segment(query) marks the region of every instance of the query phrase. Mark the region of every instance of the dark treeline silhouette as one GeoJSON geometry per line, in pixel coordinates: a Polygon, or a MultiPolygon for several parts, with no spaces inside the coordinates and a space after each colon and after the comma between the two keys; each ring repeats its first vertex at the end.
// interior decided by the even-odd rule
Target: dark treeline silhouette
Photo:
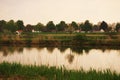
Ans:
{"type": "Polygon", "coordinates": [[[23,31],[24,32],[120,32],[120,23],[108,24],[108,23],[104,21],[100,22],[97,24],[93,24],[88,21],[90,20],[86,20],[86,21],[81,23],[77,23],[74,21],[70,23],[69,24],[64,21],[60,21],[60,23],[56,24],[55,25],[53,21],[50,21],[45,25],[41,23],[39,23],[35,25],[28,24],[25,26],[23,21],[21,20],[16,21],[16,22],[13,20],[8,21],[2,20],[0,20],[0,33],[13,33],[19,30],[23,31]]]}

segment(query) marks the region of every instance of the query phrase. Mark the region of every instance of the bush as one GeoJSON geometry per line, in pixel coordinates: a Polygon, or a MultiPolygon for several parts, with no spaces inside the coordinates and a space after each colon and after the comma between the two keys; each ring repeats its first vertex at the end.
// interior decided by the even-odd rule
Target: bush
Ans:
{"type": "Polygon", "coordinates": [[[76,35],[73,39],[73,40],[78,41],[86,41],[87,39],[87,37],[86,36],[82,34],[80,34],[76,35]]]}

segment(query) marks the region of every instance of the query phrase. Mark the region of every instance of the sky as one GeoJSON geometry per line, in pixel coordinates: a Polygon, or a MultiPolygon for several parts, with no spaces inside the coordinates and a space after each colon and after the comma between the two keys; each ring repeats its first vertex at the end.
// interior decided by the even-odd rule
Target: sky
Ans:
{"type": "Polygon", "coordinates": [[[40,22],[44,24],[45,24],[49,21],[54,21],[55,24],[59,23],[61,21],[65,21],[67,23],[71,23],[72,21],[79,22],[84,22],[85,20],[89,20],[91,22],[95,24],[98,22],[103,21],[103,20],[109,23],[119,22],[120,20],[120,0],[0,0],[0,20],[4,20],[8,21],[12,19],[16,21],[19,20],[23,20],[25,24],[38,24],[36,23],[40,22]]]}

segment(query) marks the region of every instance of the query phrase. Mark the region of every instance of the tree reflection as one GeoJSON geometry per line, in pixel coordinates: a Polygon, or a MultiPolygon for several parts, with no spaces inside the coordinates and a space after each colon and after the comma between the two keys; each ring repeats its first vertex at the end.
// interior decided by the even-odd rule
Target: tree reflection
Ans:
{"type": "Polygon", "coordinates": [[[68,48],[67,47],[61,46],[57,48],[59,49],[61,53],[66,52],[64,51],[68,48]]]}
{"type": "Polygon", "coordinates": [[[46,47],[40,47],[40,46],[36,48],[40,51],[44,49],[46,47]]]}
{"type": "Polygon", "coordinates": [[[68,58],[68,62],[71,64],[72,63],[74,59],[74,55],[70,54],[69,53],[66,57],[67,60],[68,58]]]}
{"type": "Polygon", "coordinates": [[[54,51],[55,47],[47,47],[47,50],[51,53],[54,51]]]}
{"type": "Polygon", "coordinates": [[[75,46],[71,47],[71,50],[76,53],[81,54],[83,54],[83,50],[86,52],[84,53],[89,53],[89,52],[92,48],[85,46],[80,46],[74,47],[75,46]]]}
{"type": "MultiPolygon", "coordinates": [[[[71,51],[77,54],[83,54],[83,51],[85,51],[85,53],[90,53],[88,52],[92,49],[99,49],[103,51],[103,52],[110,49],[119,50],[120,50],[120,48],[118,45],[117,47],[115,46],[111,47],[113,46],[70,46],[68,47],[64,46],[61,46],[57,47],[47,47],[45,48],[50,52],[48,53],[53,53],[54,49],[56,48],[62,53],[64,53],[69,47],[71,50],[71,51]]],[[[20,46],[15,46],[9,45],[7,46],[0,46],[0,50],[3,54],[3,56],[7,56],[9,54],[13,54],[16,50],[18,53],[22,53],[24,48],[28,49],[26,50],[32,50],[30,49],[35,48],[40,51],[46,47],[35,46],[28,47],[20,46]]],[[[69,54],[68,57],[70,63],[74,57],[72,54],[69,54]]]]}
{"type": "Polygon", "coordinates": [[[16,50],[20,53],[24,52],[23,51],[23,47],[21,47],[16,50]]]}
{"type": "Polygon", "coordinates": [[[7,50],[3,50],[3,56],[7,56],[8,54],[7,50]]]}
{"type": "Polygon", "coordinates": [[[66,60],[67,58],[70,65],[72,63],[74,59],[74,55],[72,54],[72,50],[70,48],[70,55],[69,53],[66,57],[66,60]]]}
{"type": "Polygon", "coordinates": [[[16,50],[18,53],[22,53],[23,51],[23,47],[19,47],[11,46],[0,46],[0,51],[3,52],[3,56],[7,56],[9,54],[13,54],[16,50]]]}

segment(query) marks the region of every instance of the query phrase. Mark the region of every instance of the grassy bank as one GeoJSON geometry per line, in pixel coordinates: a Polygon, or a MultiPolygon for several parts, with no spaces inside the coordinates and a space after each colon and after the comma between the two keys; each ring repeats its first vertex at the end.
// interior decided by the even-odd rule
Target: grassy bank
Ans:
{"type": "Polygon", "coordinates": [[[0,66],[0,78],[3,79],[12,79],[10,80],[16,79],[27,80],[25,79],[38,80],[120,80],[120,74],[116,74],[115,71],[113,74],[110,70],[100,71],[92,70],[91,68],[91,70],[86,72],[83,70],[82,69],[78,71],[71,70],[67,70],[63,68],[50,67],[42,66],[30,66],[24,65],[24,66],[19,64],[13,63],[14,64],[7,63],[3,62],[5,63],[1,63],[0,66]]]}
{"type": "Polygon", "coordinates": [[[109,45],[114,46],[112,45],[119,46],[120,44],[120,34],[118,33],[75,33],[71,34],[67,33],[25,33],[21,35],[20,36],[11,34],[1,34],[0,37],[0,44],[23,44],[30,45],[35,44],[45,46],[49,45],[52,46],[61,46],[59,45],[63,46],[78,45],[76,46],[83,45],[109,45]]]}

